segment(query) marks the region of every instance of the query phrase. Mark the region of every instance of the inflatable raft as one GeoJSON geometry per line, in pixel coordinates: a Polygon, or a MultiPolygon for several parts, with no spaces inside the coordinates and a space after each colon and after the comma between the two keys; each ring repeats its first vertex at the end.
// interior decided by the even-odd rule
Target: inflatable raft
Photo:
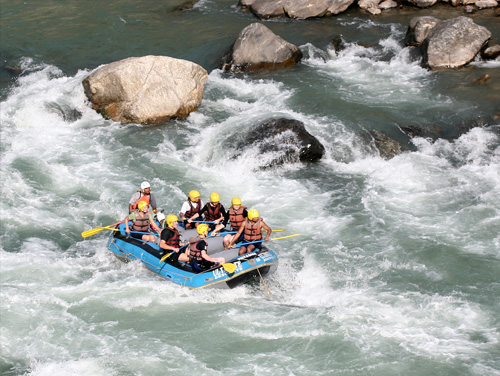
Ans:
{"type": "MultiPolygon", "coordinates": [[[[222,288],[233,288],[248,281],[268,275],[276,270],[278,263],[278,255],[263,244],[259,250],[239,256],[237,243],[235,248],[224,249],[223,244],[224,231],[220,236],[206,238],[208,245],[208,254],[213,257],[224,257],[227,263],[223,265],[216,264],[213,268],[197,273],[187,264],[169,257],[162,261],[161,260],[169,251],[161,250],[158,244],[147,242],[127,236],[125,232],[125,224],[121,222],[111,234],[106,247],[123,261],[138,260],[153,272],[177,284],[193,289],[209,287],[222,288]]],[[[189,230],[179,229],[182,242],[187,242],[190,237],[197,235],[195,230],[189,230]]]]}

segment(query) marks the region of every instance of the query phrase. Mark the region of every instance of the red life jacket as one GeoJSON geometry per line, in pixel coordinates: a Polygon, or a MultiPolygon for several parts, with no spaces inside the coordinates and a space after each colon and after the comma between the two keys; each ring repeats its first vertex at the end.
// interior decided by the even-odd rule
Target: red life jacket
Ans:
{"type": "Polygon", "coordinates": [[[145,213],[142,216],[137,209],[134,211],[135,215],[135,221],[133,221],[131,228],[133,231],[144,232],[148,232],[149,228],[150,219],[150,215],[149,212],[145,213]]]}
{"type": "Polygon", "coordinates": [[[144,196],[143,191],[139,190],[138,193],[139,191],[141,195],[132,206],[132,208],[134,211],[137,207],[139,203],[139,202],[144,201],[148,204],[149,207],[150,201],[150,195],[145,195],[144,196]]]}
{"type": "Polygon", "coordinates": [[[243,213],[246,208],[245,206],[240,206],[240,207],[237,211],[231,206],[228,211],[231,225],[233,230],[238,230],[245,219],[246,217],[243,216],[243,213]]]}
{"type": "Polygon", "coordinates": [[[205,215],[205,220],[208,221],[213,221],[220,218],[221,216],[221,205],[218,201],[215,206],[213,206],[209,203],[206,204],[207,209],[207,213],[205,215]]]}
{"type": "Polygon", "coordinates": [[[199,201],[197,206],[196,208],[192,205],[191,200],[188,199],[187,201],[190,207],[190,209],[184,214],[185,218],[190,218],[195,214],[201,211],[201,201],[199,201]]]}
{"type": "Polygon", "coordinates": [[[178,230],[174,228],[168,227],[163,230],[165,230],[167,229],[173,232],[173,233],[172,237],[168,239],[165,243],[167,244],[165,245],[171,246],[175,248],[179,248],[180,244],[180,236],[178,230]]]}
{"type": "Polygon", "coordinates": [[[203,260],[202,255],[202,251],[197,248],[198,243],[202,241],[206,243],[207,242],[203,239],[198,238],[200,237],[191,237],[189,240],[189,246],[190,250],[189,255],[190,259],[195,259],[199,261],[203,260]]]}
{"type": "Polygon", "coordinates": [[[262,238],[262,226],[261,224],[262,218],[259,218],[257,222],[250,221],[247,217],[245,224],[244,231],[244,241],[246,242],[250,242],[263,239],[262,238]]]}

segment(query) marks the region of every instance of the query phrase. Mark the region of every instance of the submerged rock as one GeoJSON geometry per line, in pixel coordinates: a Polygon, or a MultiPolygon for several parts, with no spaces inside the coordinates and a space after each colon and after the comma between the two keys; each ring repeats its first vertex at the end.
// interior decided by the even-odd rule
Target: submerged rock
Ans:
{"type": "Polygon", "coordinates": [[[288,42],[279,36],[275,34],[265,26],[259,23],[253,23],[242,30],[237,39],[226,55],[222,59],[220,67],[227,71],[257,71],[282,68],[294,65],[302,59],[302,53],[298,47],[288,42]]]}
{"type": "Polygon", "coordinates": [[[315,162],[321,159],[325,150],[324,146],[312,135],[307,131],[303,123],[296,120],[283,118],[269,120],[258,125],[251,129],[237,144],[237,150],[243,150],[249,147],[257,146],[260,154],[265,156],[266,162],[265,168],[280,165],[287,163],[308,162],[315,162]]]}
{"type": "Polygon", "coordinates": [[[381,157],[385,159],[390,159],[397,155],[401,153],[402,148],[400,143],[394,140],[388,136],[385,132],[378,130],[374,130],[370,133],[373,136],[375,144],[379,152],[381,157]]]}
{"type": "Polygon", "coordinates": [[[143,57],[132,57],[106,65],[98,69],[84,79],[83,84],[86,96],[92,104],[92,108],[99,112],[104,116],[123,123],[155,124],[175,118],[187,116],[198,108],[202,99],[204,86],[208,78],[207,71],[197,64],[187,61],[164,56],[145,56],[143,57]]]}

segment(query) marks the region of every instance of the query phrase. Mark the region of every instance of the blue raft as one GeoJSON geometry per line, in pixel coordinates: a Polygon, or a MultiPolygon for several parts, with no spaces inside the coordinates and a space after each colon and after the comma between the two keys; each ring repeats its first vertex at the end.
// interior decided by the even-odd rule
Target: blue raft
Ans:
{"type": "MultiPolygon", "coordinates": [[[[125,232],[125,223],[117,226],[117,231],[112,231],[107,244],[107,248],[123,261],[138,260],[153,272],[177,284],[193,289],[209,287],[222,288],[233,288],[254,279],[259,278],[259,274],[263,277],[272,273],[277,269],[278,257],[276,253],[262,245],[260,250],[238,256],[238,247],[230,249],[224,249],[222,242],[224,233],[220,236],[207,238],[208,248],[208,254],[213,257],[224,257],[227,263],[233,263],[236,267],[233,273],[228,273],[221,264],[198,274],[187,264],[169,257],[163,262],[159,260],[169,252],[161,249],[158,244],[147,242],[127,236],[125,232]]],[[[182,241],[187,242],[191,236],[197,236],[196,231],[179,229],[182,241]]]]}

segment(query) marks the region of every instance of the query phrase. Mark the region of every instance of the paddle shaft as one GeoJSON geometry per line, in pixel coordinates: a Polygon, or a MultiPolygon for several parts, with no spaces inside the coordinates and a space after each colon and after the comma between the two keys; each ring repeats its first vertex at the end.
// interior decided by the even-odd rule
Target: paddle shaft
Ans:
{"type": "MultiPolygon", "coordinates": [[[[235,246],[242,247],[240,246],[247,245],[256,243],[260,243],[266,241],[264,240],[256,240],[256,241],[241,243],[236,244],[235,246]]],[[[294,235],[289,235],[287,236],[270,239],[271,240],[279,240],[292,237],[298,236],[301,234],[292,234],[294,235]]]]}
{"type": "Polygon", "coordinates": [[[90,230],[86,231],[81,233],[82,237],[86,237],[91,236],[105,229],[109,229],[109,227],[114,226],[115,226],[124,222],[125,221],[121,221],[104,227],[100,227],[90,230]]]}

